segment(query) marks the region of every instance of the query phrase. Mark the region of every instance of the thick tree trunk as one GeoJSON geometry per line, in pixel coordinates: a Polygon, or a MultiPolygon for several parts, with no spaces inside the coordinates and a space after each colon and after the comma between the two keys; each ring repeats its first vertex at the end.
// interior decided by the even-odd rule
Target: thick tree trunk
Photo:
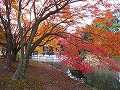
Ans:
{"type": "Polygon", "coordinates": [[[12,80],[23,80],[25,77],[26,66],[27,64],[27,59],[24,58],[24,60],[23,58],[19,65],[12,78],[12,80]]]}

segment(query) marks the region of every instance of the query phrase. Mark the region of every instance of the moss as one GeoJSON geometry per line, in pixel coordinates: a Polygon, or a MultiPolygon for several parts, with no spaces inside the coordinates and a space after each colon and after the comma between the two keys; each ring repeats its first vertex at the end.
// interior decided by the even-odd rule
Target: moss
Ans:
{"type": "Polygon", "coordinates": [[[43,86],[40,80],[39,82],[36,78],[30,77],[29,77],[24,80],[13,80],[9,77],[6,76],[2,78],[2,83],[4,87],[8,90],[22,90],[26,89],[31,90],[43,90],[43,86]]]}

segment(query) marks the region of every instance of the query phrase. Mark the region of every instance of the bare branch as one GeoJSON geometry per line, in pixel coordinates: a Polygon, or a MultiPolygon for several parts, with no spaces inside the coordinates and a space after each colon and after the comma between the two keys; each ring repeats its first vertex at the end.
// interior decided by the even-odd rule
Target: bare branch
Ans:
{"type": "Polygon", "coordinates": [[[27,5],[28,7],[28,5],[30,2],[30,0],[29,0],[25,6],[20,9],[24,9],[27,5]]]}

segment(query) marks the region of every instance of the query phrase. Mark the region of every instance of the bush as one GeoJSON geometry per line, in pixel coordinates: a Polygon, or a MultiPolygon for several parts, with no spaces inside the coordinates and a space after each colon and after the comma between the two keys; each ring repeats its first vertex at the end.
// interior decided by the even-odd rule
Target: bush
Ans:
{"type": "Polygon", "coordinates": [[[116,79],[118,78],[117,75],[118,75],[117,72],[110,71],[106,69],[100,69],[102,70],[97,70],[94,72],[90,74],[85,75],[86,79],[85,77],[85,82],[89,85],[96,88],[98,90],[120,90],[120,82],[116,79]]]}
{"type": "Polygon", "coordinates": [[[83,76],[82,71],[78,70],[70,70],[70,73],[77,78],[84,78],[84,74],[83,76]]]}

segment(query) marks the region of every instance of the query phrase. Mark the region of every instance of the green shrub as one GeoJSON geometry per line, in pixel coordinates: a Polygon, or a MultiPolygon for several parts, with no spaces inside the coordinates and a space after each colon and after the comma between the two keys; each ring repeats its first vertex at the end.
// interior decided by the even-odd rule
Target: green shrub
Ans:
{"type": "Polygon", "coordinates": [[[82,71],[78,70],[70,70],[70,73],[77,78],[84,78],[84,74],[83,76],[82,71]]]}
{"type": "Polygon", "coordinates": [[[120,90],[120,83],[117,79],[117,73],[112,71],[110,71],[106,69],[100,69],[102,70],[97,70],[94,72],[90,74],[85,75],[86,79],[85,77],[85,82],[89,85],[96,88],[98,90],[120,90]]]}

